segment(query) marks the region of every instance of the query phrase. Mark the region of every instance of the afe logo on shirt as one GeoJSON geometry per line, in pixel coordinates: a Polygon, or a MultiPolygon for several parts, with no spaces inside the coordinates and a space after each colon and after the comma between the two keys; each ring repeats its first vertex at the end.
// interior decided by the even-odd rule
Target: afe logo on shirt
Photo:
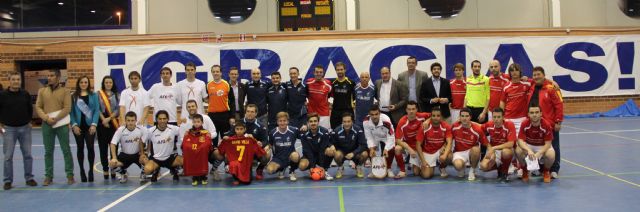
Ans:
{"type": "Polygon", "coordinates": [[[222,90],[218,90],[216,93],[217,96],[223,96],[224,95],[224,91],[222,90]]]}

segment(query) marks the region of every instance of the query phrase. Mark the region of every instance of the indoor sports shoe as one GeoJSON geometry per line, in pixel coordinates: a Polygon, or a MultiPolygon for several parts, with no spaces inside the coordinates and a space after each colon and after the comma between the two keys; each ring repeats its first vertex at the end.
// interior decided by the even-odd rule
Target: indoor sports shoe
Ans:
{"type": "Polygon", "coordinates": [[[546,183],[550,183],[551,181],[551,175],[549,171],[547,170],[548,171],[543,171],[543,182],[546,183]]]}
{"type": "Polygon", "coordinates": [[[463,168],[462,170],[458,170],[457,173],[457,177],[462,178],[463,178],[465,174],[465,170],[463,168]]]}
{"type": "Polygon", "coordinates": [[[406,173],[401,171],[395,176],[395,179],[401,179],[406,177],[406,173]]]}
{"type": "Polygon", "coordinates": [[[73,176],[68,176],[67,179],[67,184],[70,185],[74,184],[75,182],[75,180],[73,176]]]}
{"type": "Polygon", "coordinates": [[[50,186],[48,185],[52,184],[52,178],[46,177],[43,182],[43,186],[50,186]]]}
{"type": "Polygon", "coordinates": [[[11,182],[8,182],[4,183],[3,189],[6,190],[10,190],[12,187],[12,183],[11,182]]]}
{"type": "Polygon", "coordinates": [[[38,185],[36,181],[32,179],[31,179],[27,181],[26,184],[28,186],[32,186],[30,187],[36,186],[38,185]]]}
{"type": "Polygon", "coordinates": [[[179,181],[179,177],[177,173],[173,175],[173,181],[174,183],[178,183],[179,181]]]}
{"type": "Polygon", "coordinates": [[[200,181],[201,185],[208,185],[208,180],[209,179],[205,178],[200,181]]]}
{"type": "Polygon", "coordinates": [[[387,170],[387,177],[390,178],[394,178],[395,176],[395,175],[391,169],[387,170]]]}
{"type": "Polygon", "coordinates": [[[364,171],[362,166],[357,166],[356,169],[356,176],[359,178],[363,178],[364,176],[364,171]]]}
{"type": "Polygon", "coordinates": [[[556,172],[551,172],[551,178],[553,179],[557,179],[558,177],[558,173],[556,172]]]}
{"type": "Polygon", "coordinates": [[[518,169],[517,172],[517,176],[518,178],[522,178],[523,176],[523,170],[522,169],[518,169]]]}
{"type": "Polygon", "coordinates": [[[285,178],[284,173],[284,171],[280,171],[279,173],[278,171],[278,179],[284,179],[285,178]]]}
{"type": "Polygon", "coordinates": [[[260,180],[264,179],[263,173],[263,169],[256,169],[256,174],[255,178],[256,180],[260,180]]]}
{"type": "Polygon", "coordinates": [[[213,180],[216,181],[220,181],[222,180],[219,172],[215,171],[213,173],[213,180]]]}
{"type": "Polygon", "coordinates": [[[474,181],[476,178],[474,169],[470,169],[468,176],[468,181],[474,181]]]}
{"type": "Polygon", "coordinates": [[[193,186],[197,186],[198,184],[198,180],[193,180],[191,185],[193,186]]]}
{"type": "Polygon", "coordinates": [[[291,181],[297,181],[297,176],[296,178],[295,172],[291,172],[289,175],[290,182],[291,181]]]}
{"type": "Polygon", "coordinates": [[[337,179],[341,179],[343,175],[344,167],[338,167],[335,177],[337,179]]]}
{"type": "Polygon", "coordinates": [[[447,178],[448,176],[448,172],[447,174],[446,168],[441,168],[439,169],[440,171],[440,177],[443,178],[447,178]]]}
{"type": "Polygon", "coordinates": [[[328,181],[332,181],[334,179],[329,173],[325,171],[325,179],[328,181]]]}
{"type": "Polygon", "coordinates": [[[521,170],[518,172],[522,172],[521,178],[524,183],[528,183],[529,181],[529,172],[527,171],[521,170]]]}
{"type": "Polygon", "coordinates": [[[128,181],[128,177],[127,174],[121,174],[119,178],[119,183],[126,183],[128,181]]]}

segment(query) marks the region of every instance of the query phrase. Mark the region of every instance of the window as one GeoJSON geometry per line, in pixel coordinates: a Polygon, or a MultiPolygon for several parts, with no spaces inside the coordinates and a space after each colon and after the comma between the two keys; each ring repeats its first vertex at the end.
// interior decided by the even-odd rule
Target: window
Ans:
{"type": "Polygon", "coordinates": [[[431,18],[436,19],[444,19],[453,17],[457,16],[459,12],[463,9],[466,1],[464,0],[419,0],[422,10],[426,12],[431,18]]]}
{"type": "Polygon", "coordinates": [[[71,30],[112,29],[131,29],[131,0],[3,0],[0,4],[0,32],[46,31],[71,30]]]}
{"type": "Polygon", "coordinates": [[[208,0],[209,7],[215,18],[225,23],[233,24],[242,22],[250,17],[255,9],[256,5],[256,0],[208,0]]]}

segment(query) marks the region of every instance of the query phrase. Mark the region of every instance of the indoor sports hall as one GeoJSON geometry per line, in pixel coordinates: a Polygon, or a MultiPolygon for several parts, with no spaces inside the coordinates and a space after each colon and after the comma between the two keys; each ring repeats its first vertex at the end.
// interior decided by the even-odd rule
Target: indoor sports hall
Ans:
{"type": "MultiPolygon", "coordinates": [[[[0,122],[4,189],[0,191],[0,211],[375,211],[437,210],[442,211],[636,211],[640,206],[640,94],[640,0],[172,0],[12,0],[0,2],[0,122]],[[441,128],[452,131],[452,151],[457,153],[464,128],[475,135],[470,155],[454,155],[454,160],[473,157],[475,148],[500,137],[486,128],[487,123],[514,123],[517,127],[504,138],[517,144],[513,151],[523,148],[528,161],[549,147],[559,160],[549,169],[538,156],[540,171],[529,170],[529,181],[524,183],[514,159],[506,178],[495,170],[485,172],[466,163],[461,178],[450,161],[444,178],[435,166],[431,179],[414,175],[412,151],[424,151],[410,144],[409,127],[424,135],[424,143],[443,138],[442,152],[449,147],[444,138],[428,136],[437,114],[442,114],[441,128]],[[404,148],[390,165],[370,163],[374,160],[345,160],[341,169],[335,152],[347,152],[340,142],[349,140],[364,153],[375,152],[382,162],[380,146],[374,145],[367,123],[374,123],[395,145],[388,153],[404,148]],[[295,170],[293,180],[286,165],[280,174],[268,172],[282,145],[311,163],[309,170],[295,170]],[[207,162],[202,183],[189,165],[198,147],[184,134],[212,142],[203,154],[207,162]],[[141,168],[132,164],[124,175],[109,166],[127,161],[163,166],[143,175],[141,168]],[[230,156],[223,146],[235,139],[254,142],[257,148],[245,157],[245,146],[231,146],[240,156],[230,156]],[[236,167],[247,168],[251,182],[246,186],[236,167]],[[372,169],[392,172],[396,177],[376,178],[372,169]],[[294,136],[292,142],[280,143],[283,128],[294,136]],[[332,152],[327,168],[313,154],[327,157],[332,152]],[[400,177],[399,158],[406,164],[406,177],[400,177]],[[322,145],[325,134],[329,144],[318,152],[310,145],[322,145]],[[31,160],[24,157],[24,150],[30,150],[31,160]],[[541,151],[534,140],[543,140],[541,151]],[[279,112],[288,112],[284,123],[282,117],[279,112]],[[45,152],[53,145],[52,157],[45,152]],[[135,154],[134,160],[120,157],[135,154]],[[238,127],[248,130],[237,134],[238,127]]],[[[294,163],[288,152],[284,160],[296,168],[304,162],[294,163]]]]}

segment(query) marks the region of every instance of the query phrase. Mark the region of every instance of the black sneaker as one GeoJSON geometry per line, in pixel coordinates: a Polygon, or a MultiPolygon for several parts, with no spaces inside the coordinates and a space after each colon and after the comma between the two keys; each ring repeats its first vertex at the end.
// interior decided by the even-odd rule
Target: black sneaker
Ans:
{"type": "Polygon", "coordinates": [[[4,183],[3,189],[6,190],[10,190],[12,187],[12,183],[8,182],[4,183]]]}
{"type": "Polygon", "coordinates": [[[177,173],[173,175],[173,181],[174,183],[178,183],[179,181],[179,175],[178,177],[177,173]]]}
{"type": "Polygon", "coordinates": [[[157,172],[153,173],[153,174],[150,180],[152,182],[157,182],[158,176],[158,172],[157,172]]]}
{"type": "Polygon", "coordinates": [[[32,179],[30,181],[29,179],[26,183],[26,185],[33,187],[38,185],[36,181],[32,179]]]}

